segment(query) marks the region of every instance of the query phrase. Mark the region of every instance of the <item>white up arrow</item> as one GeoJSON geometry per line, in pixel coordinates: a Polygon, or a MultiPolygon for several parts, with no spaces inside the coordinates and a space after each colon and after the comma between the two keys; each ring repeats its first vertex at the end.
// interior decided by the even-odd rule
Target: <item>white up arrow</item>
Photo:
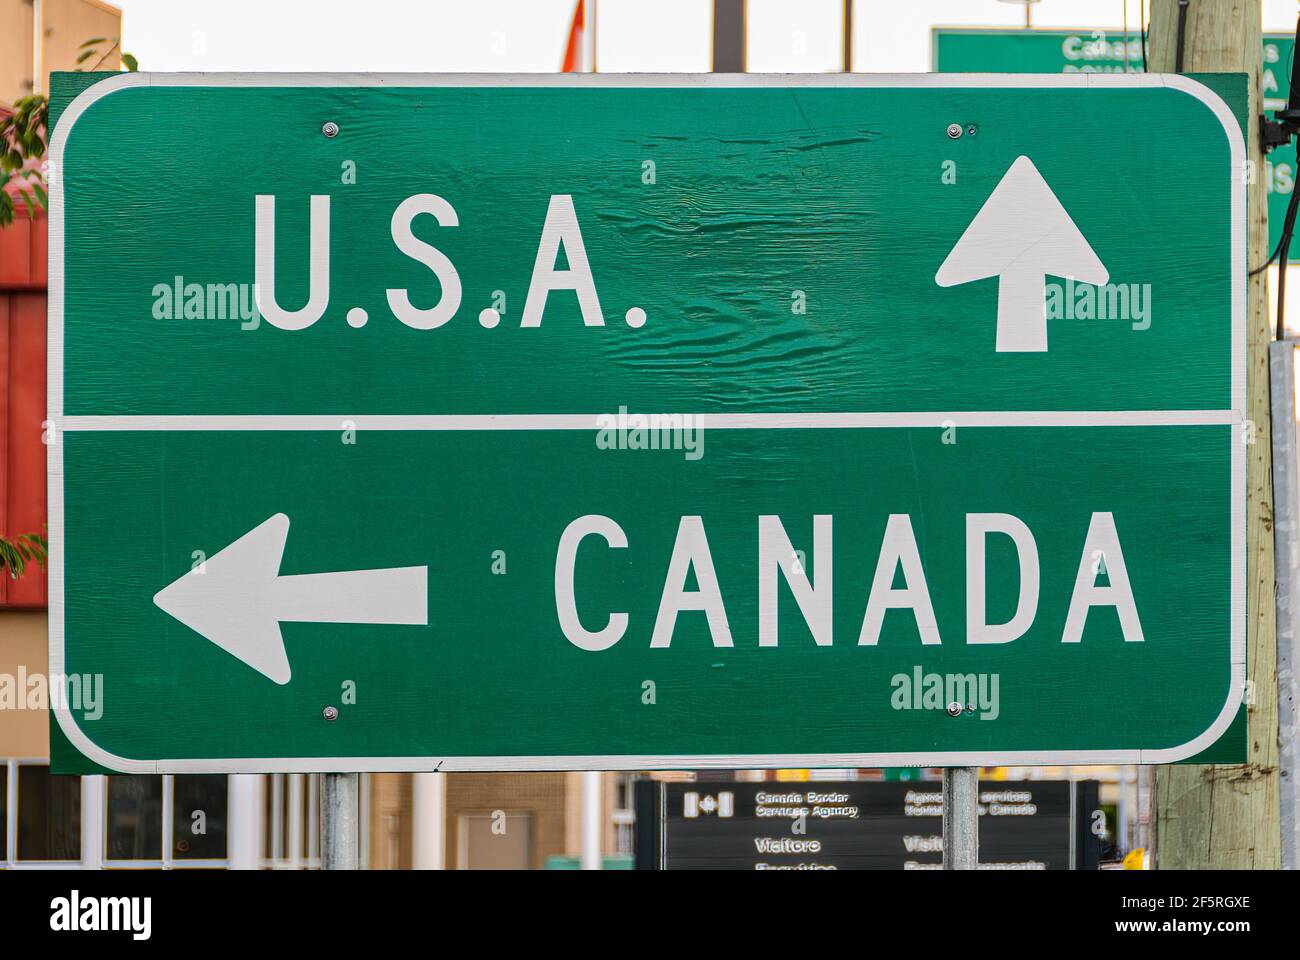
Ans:
{"type": "Polygon", "coordinates": [[[153,600],[159,608],[249,666],[280,685],[290,682],[291,671],[279,626],[280,621],[301,622],[427,625],[427,567],[422,566],[282,576],[278,574],[290,523],[288,516],[277,513],[157,593],[153,600]]]}
{"type": "Polygon", "coordinates": [[[1045,295],[1047,275],[1066,277],[1091,284],[1106,284],[1108,272],[1030,159],[1022,155],[1015,160],[939,268],[934,280],[943,288],[995,276],[999,277],[996,352],[1044,352],[1048,350],[1045,295]]]}

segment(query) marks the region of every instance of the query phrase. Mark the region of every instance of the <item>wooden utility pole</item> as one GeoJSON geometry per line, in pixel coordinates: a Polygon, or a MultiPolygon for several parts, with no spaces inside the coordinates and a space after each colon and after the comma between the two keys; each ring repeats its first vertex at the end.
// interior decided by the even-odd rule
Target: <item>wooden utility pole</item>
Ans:
{"type": "MultiPolygon", "coordinates": [[[[1279,869],[1280,863],[1278,705],[1268,345],[1272,339],[1266,273],[1250,277],[1247,294],[1248,417],[1254,424],[1254,440],[1247,448],[1247,635],[1249,732],[1245,765],[1176,765],[1157,768],[1155,807],[1155,860],[1157,868],[1279,869]]],[[[1245,72],[1249,78],[1247,157],[1256,172],[1248,187],[1248,263],[1252,269],[1269,257],[1264,161],[1259,132],[1262,46],[1260,0],[1152,0],[1149,39],[1149,71],[1171,73],[1180,62],[1182,72],[1245,72]],[[1180,7],[1185,18],[1180,32],[1180,7]]]]}

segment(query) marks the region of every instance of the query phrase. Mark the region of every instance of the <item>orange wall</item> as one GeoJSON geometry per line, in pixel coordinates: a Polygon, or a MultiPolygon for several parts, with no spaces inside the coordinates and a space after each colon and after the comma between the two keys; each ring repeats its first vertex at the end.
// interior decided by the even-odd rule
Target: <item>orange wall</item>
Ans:
{"type": "MultiPolygon", "coordinates": [[[[8,683],[16,682],[20,665],[28,675],[47,674],[47,618],[43,612],[0,611],[0,672],[8,683]]],[[[47,757],[49,752],[49,713],[43,709],[5,709],[0,712],[0,757],[47,757]]]]}
{"type": "MultiPolygon", "coordinates": [[[[85,41],[99,37],[117,38],[121,33],[121,10],[101,0],[42,0],[44,32],[42,91],[49,92],[49,71],[76,69],[80,45],[85,41]]],[[[31,0],[0,0],[0,103],[9,103],[33,91],[33,5],[31,0]]],[[[116,70],[121,65],[115,53],[101,64],[101,69],[116,70]]]]}

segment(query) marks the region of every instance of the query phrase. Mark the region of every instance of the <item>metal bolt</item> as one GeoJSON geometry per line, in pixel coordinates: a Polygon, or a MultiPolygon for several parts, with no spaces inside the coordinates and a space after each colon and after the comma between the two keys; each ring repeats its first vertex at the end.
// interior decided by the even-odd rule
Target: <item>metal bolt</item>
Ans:
{"type": "Polygon", "coordinates": [[[961,715],[964,706],[959,702],[954,701],[948,705],[947,710],[948,714],[953,717],[956,717],[961,715]]]}
{"type": "Polygon", "coordinates": [[[976,709],[975,703],[971,703],[966,705],[966,710],[968,714],[974,714],[976,709]]]}
{"type": "Polygon", "coordinates": [[[947,129],[947,135],[952,139],[959,139],[963,134],[963,129],[961,125],[957,123],[951,123],[947,129]]]}
{"type": "Polygon", "coordinates": [[[966,130],[967,135],[974,137],[978,134],[978,126],[972,123],[966,130]]]}
{"type": "Polygon", "coordinates": [[[325,137],[330,138],[336,137],[339,132],[339,127],[334,121],[328,121],[323,124],[321,130],[325,137]]]}
{"type": "Polygon", "coordinates": [[[337,719],[339,715],[339,712],[335,706],[326,706],[323,711],[323,716],[326,721],[333,721],[337,719]]]}

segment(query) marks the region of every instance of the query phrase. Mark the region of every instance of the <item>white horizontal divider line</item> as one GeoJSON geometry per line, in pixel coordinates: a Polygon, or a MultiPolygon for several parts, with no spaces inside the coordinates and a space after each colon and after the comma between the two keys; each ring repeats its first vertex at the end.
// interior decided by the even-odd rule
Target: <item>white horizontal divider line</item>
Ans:
{"type": "Polygon", "coordinates": [[[714,429],[783,429],[917,427],[999,427],[1036,426],[1057,427],[1235,425],[1242,423],[1240,412],[1233,410],[874,412],[781,413],[695,413],[629,410],[621,421],[617,413],[560,414],[310,415],[148,415],[64,416],[54,424],[65,431],[335,431],[343,429],[404,431],[469,430],[591,430],[621,426],[639,428],[643,417],[671,418],[688,418],[689,425],[714,429]]]}

